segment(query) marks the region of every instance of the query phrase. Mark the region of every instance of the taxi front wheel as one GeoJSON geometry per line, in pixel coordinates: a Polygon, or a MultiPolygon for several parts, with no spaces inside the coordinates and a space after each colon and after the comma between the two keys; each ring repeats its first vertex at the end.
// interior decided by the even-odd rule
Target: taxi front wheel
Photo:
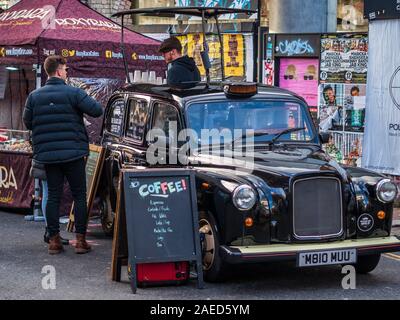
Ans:
{"type": "Polygon", "coordinates": [[[201,242],[202,256],[204,276],[205,280],[209,282],[219,282],[224,280],[225,271],[225,265],[220,256],[219,251],[220,246],[217,226],[214,218],[211,213],[200,212],[199,217],[199,229],[201,242]]]}
{"type": "Polygon", "coordinates": [[[362,274],[366,274],[371,272],[376,268],[379,263],[381,255],[382,254],[374,254],[376,255],[372,255],[360,256],[358,257],[357,262],[354,266],[356,270],[357,273],[362,274]]]}
{"type": "Polygon", "coordinates": [[[114,227],[114,223],[115,213],[113,212],[110,197],[109,195],[102,197],[100,203],[100,214],[102,227],[103,231],[106,235],[110,237],[113,236],[114,227]]]}

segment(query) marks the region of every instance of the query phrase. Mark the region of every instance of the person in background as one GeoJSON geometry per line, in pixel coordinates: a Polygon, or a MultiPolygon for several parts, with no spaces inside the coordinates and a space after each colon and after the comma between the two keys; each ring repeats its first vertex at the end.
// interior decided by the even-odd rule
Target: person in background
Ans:
{"type": "Polygon", "coordinates": [[[359,87],[355,86],[351,88],[351,96],[358,96],[360,95],[360,91],[359,87]]]}
{"type": "Polygon", "coordinates": [[[86,233],[88,217],[87,209],[86,188],[85,159],[89,154],[89,142],[83,118],[85,114],[94,117],[99,117],[103,114],[102,106],[81,89],[66,85],[68,68],[66,59],[60,56],[49,56],[45,61],[44,66],[48,79],[45,85],[29,94],[24,111],[23,118],[26,127],[32,131],[33,153],[33,159],[38,163],[44,164],[47,178],[49,194],[46,209],[46,217],[49,236],[48,254],[58,254],[64,251],[60,236],[59,217],[60,200],[63,192],[64,181],[66,177],[73,196],[76,234],[76,240],[75,252],[79,254],[87,253],[92,249],[86,241],[86,233]]]}
{"type": "Polygon", "coordinates": [[[163,54],[166,63],[170,65],[167,75],[167,84],[173,86],[179,87],[184,89],[194,87],[197,83],[201,81],[200,73],[193,58],[191,58],[186,55],[182,57],[182,46],[179,40],[175,37],[171,37],[163,41],[159,48],[159,52],[163,54]]]}
{"type": "Polygon", "coordinates": [[[331,106],[336,106],[336,97],[334,89],[330,86],[326,86],[323,91],[323,95],[326,103],[326,105],[331,106]]]}
{"type": "MultiPolygon", "coordinates": [[[[35,179],[39,179],[41,183],[42,191],[41,207],[46,226],[45,231],[44,237],[43,238],[45,243],[49,244],[50,239],[48,230],[47,226],[46,213],[46,208],[48,197],[48,187],[46,174],[45,167],[43,164],[38,163],[34,160],[32,160],[30,175],[32,177],[35,179]]],[[[62,244],[65,245],[69,245],[69,240],[65,239],[60,236],[62,244]]]]}

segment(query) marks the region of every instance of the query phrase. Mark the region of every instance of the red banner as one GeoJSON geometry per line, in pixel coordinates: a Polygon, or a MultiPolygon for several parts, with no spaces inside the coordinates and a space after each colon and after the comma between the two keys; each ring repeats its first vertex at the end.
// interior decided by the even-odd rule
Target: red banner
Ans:
{"type": "Polygon", "coordinates": [[[31,208],[32,196],[34,192],[34,180],[30,177],[29,173],[31,165],[31,155],[29,154],[18,153],[14,152],[0,151],[0,208],[31,208]]]}

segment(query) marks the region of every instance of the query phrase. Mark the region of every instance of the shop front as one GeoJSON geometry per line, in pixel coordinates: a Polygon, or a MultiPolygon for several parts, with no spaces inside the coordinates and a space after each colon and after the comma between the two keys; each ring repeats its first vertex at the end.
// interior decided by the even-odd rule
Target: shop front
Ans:
{"type": "Polygon", "coordinates": [[[299,95],[304,98],[308,105],[315,121],[317,120],[319,64],[320,46],[320,34],[264,34],[264,64],[263,83],[270,85],[274,85],[291,91],[299,95]]]}

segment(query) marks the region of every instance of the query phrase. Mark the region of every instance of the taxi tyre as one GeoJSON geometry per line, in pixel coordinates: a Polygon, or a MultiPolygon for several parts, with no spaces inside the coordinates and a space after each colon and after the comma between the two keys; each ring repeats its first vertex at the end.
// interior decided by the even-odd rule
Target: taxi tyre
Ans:
{"type": "Polygon", "coordinates": [[[367,274],[371,272],[376,268],[379,263],[381,256],[381,254],[373,254],[375,255],[358,256],[358,261],[354,266],[358,274],[367,274]]]}
{"type": "Polygon", "coordinates": [[[211,229],[209,233],[205,236],[210,236],[213,242],[213,260],[211,265],[207,268],[204,264],[204,256],[205,252],[203,250],[208,248],[204,246],[206,241],[202,241],[201,245],[203,257],[203,266],[204,280],[208,282],[221,282],[225,280],[226,276],[225,270],[226,268],[226,263],[223,262],[219,252],[220,245],[219,238],[218,230],[215,219],[211,213],[201,212],[199,214],[199,219],[200,229],[206,225],[208,225],[211,229]]]}
{"type": "Polygon", "coordinates": [[[106,195],[101,197],[100,204],[99,203],[100,209],[101,224],[102,226],[103,232],[108,236],[113,236],[114,226],[114,216],[112,210],[111,202],[109,193],[106,195]]]}

